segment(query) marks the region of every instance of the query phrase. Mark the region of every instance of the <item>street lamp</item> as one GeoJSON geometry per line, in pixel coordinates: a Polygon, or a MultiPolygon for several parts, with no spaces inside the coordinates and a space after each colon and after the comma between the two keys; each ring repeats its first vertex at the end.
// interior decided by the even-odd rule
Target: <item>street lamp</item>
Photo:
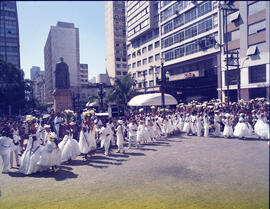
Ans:
{"type": "Polygon", "coordinates": [[[165,103],[164,88],[165,84],[164,73],[164,59],[165,58],[161,57],[161,94],[162,108],[165,108],[165,103]]]}

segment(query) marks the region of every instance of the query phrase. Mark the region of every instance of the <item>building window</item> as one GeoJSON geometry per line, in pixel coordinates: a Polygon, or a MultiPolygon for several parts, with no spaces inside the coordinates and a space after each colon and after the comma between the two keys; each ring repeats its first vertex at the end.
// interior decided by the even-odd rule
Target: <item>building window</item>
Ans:
{"type": "Polygon", "coordinates": [[[249,83],[253,83],[266,82],[266,65],[259,65],[257,66],[253,66],[249,67],[249,83]]]}
{"type": "Polygon", "coordinates": [[[149,63],[153,62],[153,56],[152,56],[148,58],[149,63]]]}
{"type": "Polygon", "coordinates": [[[137,61],[137,67],[141,66],[141,61],[137,61]]]}
{"type": "Polygon", "coordinates": [[[149,87],[153,87],[154,85],[154,81],[152,80],[150,81],[149,82],[149,87]]]}
{"type": "Polygon", "coordinates": [[[128,66],[126,64],[122,64],[122,67],[125,68],[128,66]]]}
{"type": "Polygon", "coordinates": [[[162,48],[165,48],[170,46],[173,45],[173,36],[170,36],[164,39],[162,39],[162,48]]]}
{"type": "Polygon", "coordinates": [[[196,43],[191,43],[193,44],[190,44],[185,47],[186,55],[188,55],[194,53],[198,51],[198,48],[196,43]]]}
{"type": "Polygon", "coordinates": [[[128,60],[132,59],[131,58],[131,54],[128,55],[128,60]]]}
{"type": "Polygon", "coordinates": [[[183,57],[184,56],[185,48],[186,47],[180,47],[176,49],[175,50],[175,58],[183,57]]]}
{"type": "Polygon", "coordinates": [[[116,75],[121,75],[121,71],[116,71],[116,75]]]}
{"type": "Polygon", "coordinates": [[[116,58],[116,61],[121,61],[121,58],[116,58]]]}
{"type": "Polygon", "coordinates": [[[142,72],[140,71],[138,72],[136,73],[138,73],[138,77],[141,77],[142,76],[142,72]]]}
{"type": "Polygon", "coordinates": [[[266,5],[267,1],[258,1],[250,5],[248,5],[248,16],[252,15],[261,11],[265,9],[266,9],[267,5],[267,3],[266,5]]]}
{"type": "Polygon", "coordinates": [[[141,49],[137,50],[137,56],[140,56],[141,54],[141,50],[139,50],[141,49]]]}
{"type": "Polygon", "coordinates": [[[133,73],[133,78],[136,78],[136,73],[133,73]]]}
{"type": "Polygon", "coordinates": [[[128,65],[128,70],[131,69],[131,64],[128,65]]]}
{"type": "Polygon", "coordinates": [[[155,57],[155,61],[159,60],[160,58],[160,54],[156,54],[155,57]]]}
{"type": "Polygon", "coordinates": [[[210,18],[206,20],[199,23],[198,26],[198,34],[200,34],[212,29],[212,18],[210,18]]]}
{"type": "Polygon", "coordinates": [[[185,24],[195,19],[196,19],[196,8],[194,8],[189,11],[185,13],[185,24]]]}
{"type": "Polygon", "coordinates": [[[185,39],[187,39],[193,37],[197,35],[197,25],[190,27],[185,30],[185,39]]]}
{"type": "Polygon", "coordinates": [[[238,70],[236,69],[232,70],[229,70],[227,73],[227,71],[225,72],[226,84],[233,85],[237,85],[238,70]]]}
{"type": "Polygon", "coordinates": [[[122,61],[126,62],[127,61],[126,58],[122,58],[122,61]]]}
{"type": "Polygon", "coordinates": [[[212,10],[212,8],[211,1],[206,1],[208,2],[203,3],[197,7],[198,9],[198,17],[202,16],[202,15],[206,14],[212,10]]]}
{"type": "Polygon", "coordinates": [[[150,68],[149,71],[149,75],[152,75],[153,73],[153,68],[150,68]]]}
{"type": "Polygon", "coordinates": [[[120,68],[120,64],[116,64],[116,67],[119,68],[120,68]]]}
{"type": "Polygon", "coordinates": [[[160,46],[160,42],[158,41],[156,41],[155,44],[155,48],[159,47],[160,46]]]}
{"type": "Polygon", "coordinates": [[[146,65],[147,63],[147,59],[145,59],[147,58],[143,59],[143,65],[146,65]]]}
{"type": "Polygon", "coordinates": [[[136,56],[136,52],[133,52],[132,54],[132,58],[135,58],[136,56]]]}
{"type": "Polygon", "coordinates": [[[143,55],[146,51],[146,47],[143,47],[142,50],[143,55]]]}
{"type": "Polygon", "coordinates": [[[175,29],[183,25],[184,25],[184,15],[182,14],[183,15],[179,15],[179,16],[175,18],[173,22],[174,22],[174,29],[175,29]]]}
{"type": "Polygon", "coordinates": [[[136,67],[136,63],[135,62],[132,64],[132,68],[135,68],[136,67]]]}
{"type": "Polygon", "coordinates": [[[228,32],[226,37],[225,39],[225,41],[227,37],[228,42],[240,39],[240,30],[239,29],[231,32],[228,32]]]}
{"type": "Polygon", "coordinates": [[[125,71],[123,71],[123,75],[127,75],[127,72],[125,71]]]}
{"type": "Polygon", "coordinates": [[[153,49],[153,45],[151,44],[149,45],[148,46],[148,51],[151,51],[153,49]]]}
{"type": "Polygon", "coordinates": [[[248,26],[248,35],[255,34],[266,30],[266,22],[265,20],[260,22],[259,22],[248,26]]]}

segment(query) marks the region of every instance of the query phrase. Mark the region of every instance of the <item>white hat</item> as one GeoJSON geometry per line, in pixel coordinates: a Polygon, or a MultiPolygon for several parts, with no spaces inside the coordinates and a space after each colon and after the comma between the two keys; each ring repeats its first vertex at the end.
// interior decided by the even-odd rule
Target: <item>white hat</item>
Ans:
{"type": "Polygon", "coordinates": [[[122,120],[118,120],[119,125],[120,124],[123,124],[123,121],[122,120]]]}
{"type": "Polygon", "coordinates": [[[50,128],[50,125],[47,124],[43,127],[46,128],[50,128]]]}
{"type": "Polygon", "coordinates": [[[225,117],[230,117],[231,116],[228,112],[227,114],[226,112],[225,117]]]}

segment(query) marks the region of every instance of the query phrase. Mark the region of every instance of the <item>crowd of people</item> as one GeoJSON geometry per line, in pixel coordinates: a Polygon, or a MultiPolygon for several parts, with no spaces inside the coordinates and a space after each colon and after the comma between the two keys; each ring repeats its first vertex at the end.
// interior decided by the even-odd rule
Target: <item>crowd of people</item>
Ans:
{"type": "Polygon", "coordinates": [[[253,99],[255,100],[245,101],[241,100],[237,103],[224,104],[217,100],[201,103],[194,101],[187,104],[182,103],[170,109],[153,107],[146,109],[142,108],[135,111],[130,111],[129,115],[124,117],[104,119],[97,117],[94,110],[86,110],[83,112],[75,113],[71,110],[66,110],[62,113],[41,115],[37,116],[28,115],[22,118],[9,119],[7,118],[0,120],[1,133],[0,134],[0,153],[3,162],[2,167],[2,173],[7,173],[10,168],[14,168],[14,156],[17,167],[21,173],[28,175],[47,170],[56,172],[62,162],[66,162],[70,163],[81,154],[84,161],[85,161],[94,154],[97,149],[104,149],[104,154],[109,155],[111,146],[117,146],[117,153],[124,153],[126,149],[137,148],[147,143],[154,143],[162,137],[167,137],[178,134],[182,132],[188,136],[196,135],[202,137],[209,137],[209,134],[215,137],[234,138],[239,138],[244,139],[248,137],[253,137],[263,140],[267,140],[269,145],[270,134],[269,131],[269,103],[263,98],[253,99]],[[128,142],[127,148],[124,148],[124,141],[128,142]]]}

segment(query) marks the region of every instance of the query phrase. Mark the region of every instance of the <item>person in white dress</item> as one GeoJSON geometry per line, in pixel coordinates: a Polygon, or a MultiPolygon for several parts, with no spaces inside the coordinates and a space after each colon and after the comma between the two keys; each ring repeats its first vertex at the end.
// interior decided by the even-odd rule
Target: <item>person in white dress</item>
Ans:
{"type": "Polygon", "coordinates": [[[203,119],[202,114],[198,112],[197,115],[196,120],[197,132],[197,136],[202,136],[203,124],[203,119]]]}
{"type": "Polygon", "coordinates": [[[192,135],[195,135],[197,130],[195,129],[197,129],[196,122],[196,117],[195,112],[193,112],[190,117],[191,121],[190,126],[191,127],[191,131],[192,135]]]}
{"type": "Polygon", "coordinates": [[[101,142],[101,148],[105,147],[104,148],[105,152],[104,151],[104,155],[108,156],[109,154],[110,143],[111,139],[110,135],[111,131],[109,127],[108,128],[108,124],[104,124],[104,125],[100,130],[101,138],[100,136],[101,142]]]}
{"type": "Polygon", "coordinates": [[[226,139],[227,138],[233,137],[233,126],[232,128],[233,121],[232,116],[228,113],[225,114],[225,120],[224,118],[223,122],[225,126],[224,127],[223,135],[226,139]]]}
{"type": "Polygon", "coordinates": [[[156,118],[158,117],[154,118],[153,127],[154,135],[156,140],[160,139],[161,135],[161,130],[160,126],[158,122],[158,118],[156,118]]]}
{"type": "Polygon", "coordinates": [[[145,129],[146,131],[145,127],[144,122],[143,120],[140,120],[139,123],[137,130],[137,141],[139,144],[143,144],[147,142],[146,138],[145,137],[145,129]]]}
{"type": "Polygon", "coordinates": [[[89,128],[85,120],[82,125],[82,127],[80,133],[79,140],[79,144],[80,152],[84,155],[83,160],[84,161],[88,160],[87,159],[87,155],[90,150],[90,143],[88,137],[89,128]]]}
{"type": "Polygon", "coordinates": [[[90,148],[89,153],[90,155],[94,153],[94,152],[97,148],[97,144],[95,136],[96,132],[96,128],[94,123],[92,121],[89,126],[89,130],[87,134],[88,136],[89,146],[89,150],[90,148]]]}
{"type": "Polygon", "coordinates": [[[234,136],[240,138],[244,139],[248,136],[250,136],[250,128],[249,128],[245,118],[245,114],[244,113],[240,113],[238,122],[235,127],[234,130],[234,136]]]}
{"type": "Polygon", "coordinates": [[[132,142],[134,142],[136,148],[138,148],[137,141],[136,136],[137,138],[137,128],[138,128],[136,123],[135,120],[132,120],[132,122],[128,124],[128,128],[129,142],[128,148],[130,149],[132,145],[132,142]]]}
{"type": "Polygon", "coordinates": [[[61,160],[64,161],[68,161],[69,163],[73,160],[77,158],[76,157],[80,155],[80,150],[78,142],[73,138],[73,134],[71,126],[73,124],[70,124],[70,127],[65,131],[67,132],[63,139],[59,144],[59,148],[61,152],[61,160]]]}
{"type": "Polygon", "coordinates": [[[10,131],[9,127],[4,127],[6,128],[3,128],[0,138],[0,155],[2,159],[2,172],[3,174],[8,172],[9,171],[8,168],[9,164],[10,156],[11,149],[13,145],[13,141],[12,140],[9,136],[10,136],[10,131]]]}
{"type": "Polygon", "coordinates": [[[26,149],[23,154],[21,158],[21,164],[19,170],[22,173],[26,175],[29,175],[37,172],[42,170],[38,164],[37,164],[39,160],[43,149],[45,149],[41,146],[41,142],[37,137],[35,133],[34,135],[32,131],[32,134],[30,134],[26,149]]]}
{"type": "Polygon", "coordinates": [[[266,113],[265,113],[261,111],[260,111],[256,114],[257,116],[257,120],[254,126],[254,131],[256,135],[260,138],[265,139],[270,139],[270,135],[269,124],[268,125],[267,120],[266,113]]]}
{"type": "Polygon", "coordinates": [[[61,123],[65,122],[63,121],[65,120],[61,117],[60,113],[57,113],[56,118],[55,116],[54,123],[55,131],[57,136],[57,140],[59,140],[60,128],[61,123]]]}
{"type": "Polygon", "coordinates": [[[205,112],[203,116],[204,130],[204,137],[208,137],[209,136],[209,132],[210,120],[209,122],[210,118],[208,114],[208,112],[205,112]]]}
{"type": "Polygon", "coordinates": [[[189,113],[187,113],[185,119],[183,130],[183,132],[185,132],[187,136],[191,135],[192,134],[191,125],[191,117],[189,113]]]}
{"type": "Polygon", "coordinates": [[[13,156],[15,156],[16,164],[17,162],[17,167],[21,166],[20,165],[19,160],[20,144],[21,139],[19,135],[19,132],[13,129],[11,130],[12,134],[13,144],[10,154],[10,167],[13,168],[13,156]]]}
{"type": "Polygon", "coordinates": [[[214,136],[219,137],[221,135],[220,130],[220,128],[221,120],[219,111],[215,111],[214,118],[214,125],[215,127],[214,136]]]}
{"type": "Polygon", "coordinates": [[[39,165],[46,168],[47,167],[51,168],[51,170],[55,172],[59,170],[57,167],[58,166],[61,164],[61,152],[58,146],[56,133],[52,132],[51,133],[49,139],[45,146],[42,150],[39,160],[37,163],[39,165]]]}
{"type": "Polygon", "coordinates": [[[117,139],[116,143],[118,148],[117,153],[123,152],[123,153],[125,152],[123,144],[124,142],[124,131],[125,131],[123,126],[123,122],[122,120],[118,120],[118,125],[116,129],[116,135],[117,139]]]}

